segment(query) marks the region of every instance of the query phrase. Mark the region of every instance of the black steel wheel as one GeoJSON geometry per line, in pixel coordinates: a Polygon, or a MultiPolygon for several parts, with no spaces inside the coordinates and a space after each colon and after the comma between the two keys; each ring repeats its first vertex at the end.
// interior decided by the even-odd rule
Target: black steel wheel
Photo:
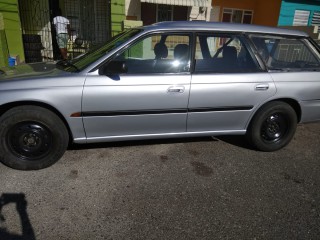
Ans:
{"type": "Polygon", "coordinates": [[[23,159],[32,161],[43,158],[48,155],[52,146],[52,135],[51,131],[41,124],[36,122],[20,122],[13,126],[8,133],[6,138],[8,142],[7,144],[12,153],[13,153],[18,157],[23,159]]]}
{"type": "Polygon", "coordinates": [[[262,151],[275,151],[280,149],[287,145],[291,140],[294,135],[296,129],[297,121],[297,115],[293,108],[289,104],[282,102],[275,101],[267,104],[257,111],[250,124],[247,132],[247,136],[250,142],[258,149],[262,151]]]}
{"type": "Polygon", "coordinates": [[[260,133],[263,140],[267,143],[271,143],[275,142],[280,141],[282,137],[286,134],[288,130],[288,126],[286,116],[283,114],[279,112],[280,113],[276,113],[272,114],[266,118],[261,127],[261,131],[260,133]]]}
{"type": "Polygon", "coordinates": [[[69,139],[67,130],[65,125],[57,115],[50,111],[44,108],[36,106],[23,106],[19,107],[16,107],[6,112],[0,119],[0,143],[1,151],[0,156],[3,163],[12,168],[22,170],[33,170],[45,168],[53,164],[62,157],[67,147],[69,139]]]}

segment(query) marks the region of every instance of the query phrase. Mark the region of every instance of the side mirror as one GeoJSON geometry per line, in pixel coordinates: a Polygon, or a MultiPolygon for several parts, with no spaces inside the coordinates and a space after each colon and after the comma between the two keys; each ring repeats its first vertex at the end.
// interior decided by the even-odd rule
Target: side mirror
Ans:
{"type": "Polygon", "coordinates": [[[125,62],[123,61],[112,61],[110,62],[104,66],[102,66],[99,70],[99,75],[111,75],[125,73],[127,72],[127,67],[125,62]]]}

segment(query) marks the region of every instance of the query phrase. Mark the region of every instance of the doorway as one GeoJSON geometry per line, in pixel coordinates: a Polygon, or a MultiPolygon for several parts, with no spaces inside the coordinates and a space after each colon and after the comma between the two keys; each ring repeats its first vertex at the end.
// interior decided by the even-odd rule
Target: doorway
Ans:
{"type": "Polygon", "coordinates": [[[72,58],[81,53],[86,51],[91,47],[106,41],[111,37],[111,26],[110,1],[100,0],[66,0],[62,1],[52,0],[19,0],[19,8],[21,23],[23,37],[23,41],[26,63],[54,61],[55,60],[61,59],[60,52],[56,40],[56,34],[52,22],[60,8],[64,16],[70,20],[71,36],[68,42],[68,57],[72,58]]]}

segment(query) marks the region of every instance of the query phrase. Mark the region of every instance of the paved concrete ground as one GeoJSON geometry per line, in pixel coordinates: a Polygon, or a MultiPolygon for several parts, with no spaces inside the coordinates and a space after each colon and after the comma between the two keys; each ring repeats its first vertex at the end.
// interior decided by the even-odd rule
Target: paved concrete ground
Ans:
{"type": "Polygon", "coordinates": [[[210,138],[169,140],[78,146],[73,150],[68,150],[64,157],[55,165],[45,170],[28,172],[16,171],[0,165],[0,214],[0,239],[38,239],[176,239],[320,239],[320,124],[300,125],[292,143],[284,149],[273,153],[256,152],[245,145],[242,137],[224,137],[217,140],[210,138]]]}

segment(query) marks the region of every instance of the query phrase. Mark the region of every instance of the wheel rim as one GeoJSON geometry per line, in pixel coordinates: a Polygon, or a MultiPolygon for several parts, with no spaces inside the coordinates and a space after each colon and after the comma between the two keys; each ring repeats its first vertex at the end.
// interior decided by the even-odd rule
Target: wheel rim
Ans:
{"type": "Polygon", "coordinates": [[[22,159],[31,161],[40,159],[47,155],[52,145],[52,135],[50,131],[43,125],[39,123],[33,122],[23,122],[14,125],[8,133],[8,145],[11,151],[17,156],[22,159]]]}
{"type": "Polygon", "coordinates": [[[280,113],[274,113],[266,118],[262,126],[261,131],[261,136],[264,141],[268,143],[271,143],[280,141],[287,132],[288,128],[287,121],[284,115],[280,113]]]}

